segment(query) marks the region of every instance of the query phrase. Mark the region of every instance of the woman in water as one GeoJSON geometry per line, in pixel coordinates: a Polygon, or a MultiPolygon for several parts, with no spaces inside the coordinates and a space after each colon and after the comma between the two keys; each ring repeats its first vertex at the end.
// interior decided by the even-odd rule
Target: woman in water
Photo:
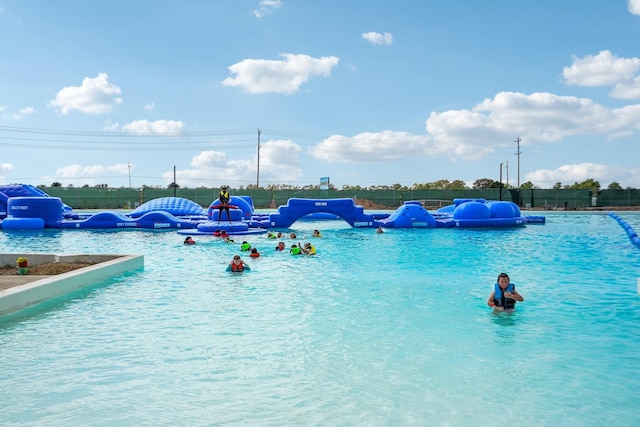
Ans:
{"type": "Polygon", "coordinates": [[[502,311],[510,312],[514,310],[515,308],[516,301],[523,302],[524,300],[522,296],[515,290],[515,285],[511,283],[508,274],[504,273],[500,273],[494,286],[494,290],[490,295],[487,304],[494,309],[494,312],[504,312],[502,311]]]}

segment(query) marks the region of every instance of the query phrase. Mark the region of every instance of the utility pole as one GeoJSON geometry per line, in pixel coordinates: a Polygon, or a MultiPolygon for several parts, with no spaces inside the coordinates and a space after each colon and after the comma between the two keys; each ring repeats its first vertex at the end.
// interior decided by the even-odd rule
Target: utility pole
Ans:
{"type": "Polygon", "coordinates": [[[500,163],[499,180],[499,200],[502,201],[502,187],[503,189],[502,179],[503,163],[500,163]]]}
{"type": "Polygon", "coordinates": [[[176,197],[176,193],[177,189],[175,188],[177,187],[176,180],[176,165],[174,165],[173,170],[173,189],[174,197],[176,197]]]}
{"type": "Polygon", "coordinates": [[[520,146],[521,138],[517,137],[515,141],[517,145],[517,152],[514,154],[517,155],[517,178],[518,200],[518,206],[522,205],[521,204],[520,181],[520,156],[522,153],[520,150],[520,146]]]}
{"type": "Polygon", "coordinates": [[[517,145],[517,149],[516,153],[514,153],[517,157],[517,187],[519,190],[520,186],[520,154],[523,154],[520,150],[520,144],[521,140],[519,137],[514,141],[517,145]]]}
{"type": "Polygon", "coordinates": [[[129,182],[129,186],[130,190],[132,188],[131,181],[131,165],[129,161],[128,164],[128,170],[129,182]]]}
{"type": "Polygon", "coordinates": [[[506,161],[506,181],[507,189],[509,186],[509,168],[508,161],[506,161]]]}
{"type": "Polygon", "coordinates": [[[259,187],[259,183],[260,163],[260,149],[261,147],[260,142],[260,138],[261,132],[259,128],[257,131],[257,168],[256,185],[256,189],[260,188],[259,187]]]}

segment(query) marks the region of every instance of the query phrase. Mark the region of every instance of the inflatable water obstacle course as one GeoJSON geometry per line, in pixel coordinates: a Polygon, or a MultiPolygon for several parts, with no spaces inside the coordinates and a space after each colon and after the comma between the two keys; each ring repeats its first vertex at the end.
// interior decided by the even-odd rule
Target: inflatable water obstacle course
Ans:
{"type": "Polygon", "coordinates": [[[207,209],[188,199],[177,197],[165,197],[148,201],[129,213],[117,211],[106,211],[94,213],[76,213],[58,197],[51,197],[36,187],[23,184],[0,185],[0,228],[4,230],[38,230],[46,228],[63,229],[176,229],[179,234],[210,235],[224,231],[230,235],[255,234],[265,233],[271,228],[287,228],[297,221],[306,218],[327,218],[342,219],[354,228],[445,228],[518,227],[530,224],[545,224],[545,216],[524,216],[517,205],[511,202],[480,199],[455,199],[452,204],[429,213],[420,201],[407,201],[391,213],[368,213],[351,198],[321,199],[291,198],[274,213],[262,214],[256,212],[251,196],[231,196],[228,204],[224,205],[216,198],[207,209]]]}

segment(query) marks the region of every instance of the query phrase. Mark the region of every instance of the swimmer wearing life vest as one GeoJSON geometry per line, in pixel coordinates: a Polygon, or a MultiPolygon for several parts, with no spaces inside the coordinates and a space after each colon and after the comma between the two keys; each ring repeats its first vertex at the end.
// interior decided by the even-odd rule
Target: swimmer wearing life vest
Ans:
{"type": "Polygon", "coordinates": [[[260,253],[258,252],[257,248],[252,248],[250,253],[250,257],[252,258],[256,258],[260,257],[260,253]]]}
{"type": "Polygon", "coordinates": [[[309,242],[308,242],[303,245],[299,243],[299,247],[302,253],[306,254],[307,255],[315,255],[316,253],[316,248],[309,242]]]}
{"type": "Polygon", "coordinates": [[[290,251],[289,251],[291,255],[299,255],[302,253],[300,248],[295,244],[292,244],[290,251]]]}
{"type": "Polygon", "coordinates": [[[194,245],[196,243],[191,236],[187,236],[184,241],[184,244],[187,245],[194,245]]]}
{"type": "Polygon", "coordinates": [[[251,269],[241,258],[239,255],[234,255],[233,259],[227,267],[226,271],[240,273],[238,272],[250,271],[251,269]]]}
{"type": "Polygon", "coordinates": [[[243,241],[241,245],[241,251],[246,252],[251,250],[251,246],[247,241],[243,241]]]}
{"type": "Polygon", "coordinates": [[[513,283],[511,283],[508,274],[504,273],[500,273],[494,286],[494,290],[491,294],[487,302],[487,305],[493,308],[495,312],[511,312],[515,310],[516,301],[523,302],[524,298],[517,292],[513,283]]]}
{"type": "Polygon", "coordinates": [[[321,238],[322,236],[319,230],[315,229],[314,231],[313,229],[313,233],[312,236],[314,237],[321,238]]]}
{"type": "Polygon", "coordinates": [[[276,247],[275,248],[276,251],[284,251],[285,249],[285,243],[281,241],[280,241],[276,247]]]}

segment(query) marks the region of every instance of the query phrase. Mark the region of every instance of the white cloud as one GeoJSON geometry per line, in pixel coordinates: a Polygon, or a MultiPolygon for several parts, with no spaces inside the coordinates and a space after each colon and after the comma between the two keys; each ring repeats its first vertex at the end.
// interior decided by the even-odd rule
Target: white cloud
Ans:
{"type": "Polygon", "coordinates": [[[339,58],[333,56],[329,57],[313,58],[307,55],[282,54],[283,60],[279,61],[275,60],[246,59],[229,67],[230,72],[236,76],[225,79],[222,83],[227,86],[242,87],[246,93],[257,94],[274,93],[291,94],[296,93],[302,84],[307,82],[312,75],[329,76],[332,68],[338,64],[339,58]]]}
{"type": "Polygon", "coordinates": [[[121,175],[127,175],[129,172],[129,165],[125,163],[118,164],[103,166],[105,165],[96,165],[84,166],[77,164],[68,165],[57,169],[55,173],[56,177],[55,179],[67,179],[65,180],[82,179],[82,184],[91,184],[104,183],[107,178],[103,175],[115,173],[121,175]]]}
{"type": "Polygon", "coordinates": [[[0,171],[3,172],[9,172],[14,170],[15,169],[15,165],[11,163],[0,163],[0,171]]]}
{"type": "Polygon", "coordinates": [[[628,9],[630,13],[636,15],[640,16],[640,0],[629,0],[628,3],[628,9]]]}
{"type": "Polygon", "coordinates": [[[592,87],[605,86],[615,86],[610,94],[612,97],[626,99],[636,99],[640,97],[640,58],[620,58],[613,54],[608,50],[604,50],[595,55],[588,55],[583,58],[573,57],[572,65],[563,69],[563,76],[567,84],[592,87]]]}
{"type": "Polygon", "coordinates": [[[81,86],[69,86],[62,89],[56,94],[56,99],[49,102],[49,106],[57,107],[62,114],[66,115],[72,110],[77,110],[84,113],[95,114],[102,114],[110,112],[123,101],[118,95],[122,92],[120,88],[108,82],[108,75],[105,73],[99,73],[97,77],[93,78],[85,77],[82,82],[81,86]]]}
{"type": "Polygon", "coordinates": [[[21,109],[14,113],[7,113],[7,106],[0,106],[0,112],[3,112],[2,117],[6,119],[11,120],[17,121],[22,119],[25,117],[36,113],[35,108],[31,107],[26,107],[21,109]]]}
{"type": "Polygon", "coordinates": [[[149,101],[151,102],[143,106],[144,110],[150,111],[154,109],[155,105],[153,101],[149,101]]]}
{"type": "Polygon", "coordinates": [[[172,136],[181,134],[184,131],[185,127],[184,123],[180,121],[168,120],[158,120],[151,122],[145,119],[143,120],[137,120],[123,126],[121,130],[136,134],[172,135],[172,136]]]}
{"type": "Polygon", "coordinates": [[[617,84],[612,90],[610,94],[613,98],[622,99],[640,99],[640,76],[626,82],[622,82],[617,84]]]}
{"type": "Polygon", "coordinates": [[[283,5],[280,0],[262,0],[259,4],[260,7],[257,9],[255,9],[251,12],[258,18],[262,18],[269,15],[273,9],[277,8],[281,8],[283,5]]]}
{"type": "Polygon", "coordinates": [[[105,126],[104,124],[103,130],[112,132],[115,131],[119,130],[119,126],[118,122],[113,122],[109,119],[105,121],[105,126]]]}
{"type": "Polygon", "coordinates": [[[358,163],[396,160],[408,157],[427,155],[429,148],[429,137],[421,135],[412,135],[406,132],[396,132],[387,130],[380,132],[368,132],[359,134],[353,137],[349,137],[338,135],[331,136],[310,149],[310,154],[316,158],[327,161],[345,163],[358,163]]]}
{"type": "Polygon", "coordinates": [[[387,46],[393,44],[393,35],[387,32],[383,33],[371,32],[362,33],[362,38],[375,45],[385,45],[387,46]]]}
{"type": "Polygon", "coordinates": [[[553,170],[544,169],[531,172],[526,174],[525,180],[532,182],[542,188],[552,188],[555,184],[559,182],[563,185],[570,185],[582,182],[588,179],[593,179],[600,182],[602,188],[606,188],[611,182],[618,182],[623,188],[630,187],[635,187],[640,179],[640,169],[591,163],[581,163],[563,165],[553,170]]]}
{"type": "MultiPolygon", "coordinates": [[[[176,171],[177,183],[184,182],[188,184],[193,181],[199,185],[207,185],[215,187],[221,182],[255,182],[257,169],[257,155],[239,159],[229,159],[226,153],[212,150],[202,152],[192,158],[189,169],[176,171]]],[[[261,186],[271,183],[295,183],[297,179],[303,176],[299,155],[302,150],[298,145],[290,141],[278,140],[272,140],[261,144],[260,155],[260,178],[261,186]]],[[[173,170],[163,173],[163,177],[167,183],[173,182],[173,170]]]]}
{"type": "Polygon", "coordinates": [[[518,135],[530,145],[557,142],[566,137],[581,135],[601,135],[609,139],[630,135],[640,129],[640,103],[611,110],[588,99],[544,93],[527,94],[510,92],[500,92],[492,99],[487,99],[469,110],[451,110],[439,113],[432,112],[426,122],[427,135],[414,135],[404,132],[387,131],[376,133],[365,133],[350,137],[333,135],[309,150],[317,158],[333,162],[355,163],[381,161],[420,156],[446,156],[452,158],[481,159],[499,147],[511,146],[514,136],[518,135]]]}
{"type": "Polygon", "coordinates": [[[261,145],[260,154],[260,168],[261,180],[279,183],[293,183],[304,175],[302,169],[299,157],[302,150],[298,145],[289,140],[271,140],[261,145]]]}

